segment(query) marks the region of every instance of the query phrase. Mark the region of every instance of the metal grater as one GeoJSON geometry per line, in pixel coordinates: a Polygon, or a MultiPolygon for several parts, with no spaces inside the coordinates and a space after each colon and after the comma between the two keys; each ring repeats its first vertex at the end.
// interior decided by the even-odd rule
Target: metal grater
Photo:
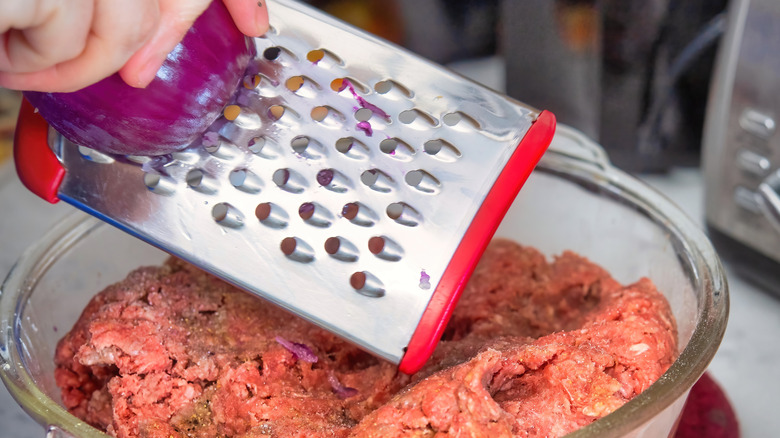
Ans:
{"type": "Polygon", "coordinates": [[[258,53],[233,101],[201,140],[182,152],[163,157],[109,156],[72,143],[53,131],[48,135],[28,104],[22,111],[17,139],[17,166],[26,185],[44,197],[64,200],[140,238],[275,303],[412,372],[421,367],[434,348],[465,283],[509,205],[551,140],[555,122],[551,113],[541,113],[295,1],[277,0],[270,7],[272,28],[266,36],[254,39],[258,53]],[[42,154],[56,155],[43,165],[42,154]]]}

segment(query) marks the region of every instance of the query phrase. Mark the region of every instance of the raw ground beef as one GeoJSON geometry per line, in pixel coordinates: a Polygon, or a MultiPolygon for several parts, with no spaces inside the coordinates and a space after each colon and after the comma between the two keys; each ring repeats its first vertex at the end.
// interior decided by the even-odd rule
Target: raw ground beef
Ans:
{"type": "Polygon", "coordinates": [[[104,290],[91,301],[70,333],[61,340],[56,351],[56,380],[67,408],[76,416],[116,437],[282,437],[491,436],[555,437],[568,433],[608,414],[651,385],[672,363],[676,355],[676,329],[668,304],[648,279],[622,287],[605,270],[569,251],[549,262],[537,250],[499,239],[490,245],[462,296],[443,339],[426,368],[411,377],[398,373],[396,367],[356,348],[325,331],[296,318],[185,263],[172,259],[161,267],[140,268],[129,275],[127,279],[104,290]]]}

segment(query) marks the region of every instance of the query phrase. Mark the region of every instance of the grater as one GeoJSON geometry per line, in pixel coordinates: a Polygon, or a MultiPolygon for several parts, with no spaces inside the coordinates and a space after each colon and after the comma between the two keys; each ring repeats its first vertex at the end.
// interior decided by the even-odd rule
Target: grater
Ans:
{"type": "Polygon", "coordinates": [[[552,139],[556,121],[551,113],[537,111],[297,1],[277,0],[269,7],[271,28],[265,36],[253,40],[257,50],[242,83],[221,117],[188,149],[162,157],[112,156],[69,141],[48,126],[29,103],[23,103],[16,135],[15,158],[19,176],[28,188],[50,202],[65,201],[164,250],[299,315],[413,374],[432,354],[461,291],[504,214],[552,139]]]}

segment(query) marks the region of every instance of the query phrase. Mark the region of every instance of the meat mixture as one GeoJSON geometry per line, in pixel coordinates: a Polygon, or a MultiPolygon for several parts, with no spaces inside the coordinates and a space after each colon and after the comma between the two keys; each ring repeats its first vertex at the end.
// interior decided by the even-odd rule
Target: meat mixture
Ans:
{"type": "Polygon", "coordinates": [[[56,378],[65,406],[77,417],[116,437],[371,437],[432,436],[559,437],[607,415],[647,388],[666,371],[676,357],[676,327],[667,302],[647,278],[627,286],[619,285],[606,271],[577,254],[566,252],[549,262],[538,250],[498,239],[489,246],[455,310],[441,343],[424,369],[411,377],[398,372],[396,366],[374,357],[328,333],[179,260],[171,259],[164,266],[140,268],[93,298],[72,330],[61,340],[56,351],[56,378]]]}

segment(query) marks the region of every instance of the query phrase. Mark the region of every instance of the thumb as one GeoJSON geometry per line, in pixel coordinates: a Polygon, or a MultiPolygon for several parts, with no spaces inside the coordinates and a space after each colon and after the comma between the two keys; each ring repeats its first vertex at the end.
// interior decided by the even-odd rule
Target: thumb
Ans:
{"type": "Polygon", "coordinates": [[[160,0],[159,4],[160,12],[159,26],[150,40],[137,51],[130,58],[119,71],[119,74],[125,82],[134,87],[142,88],[147,86],[154,78],[168,55],[182,39],[194,22],[210,4],[211,0],[160,0]]]}
{"type": "Polygon", "coordinates": [[[250,37],[257,37],[262,35],[268,30],[269,22],[266,0],[223,0],[231,15],[237,27],[241,32],[250,37]]]}

